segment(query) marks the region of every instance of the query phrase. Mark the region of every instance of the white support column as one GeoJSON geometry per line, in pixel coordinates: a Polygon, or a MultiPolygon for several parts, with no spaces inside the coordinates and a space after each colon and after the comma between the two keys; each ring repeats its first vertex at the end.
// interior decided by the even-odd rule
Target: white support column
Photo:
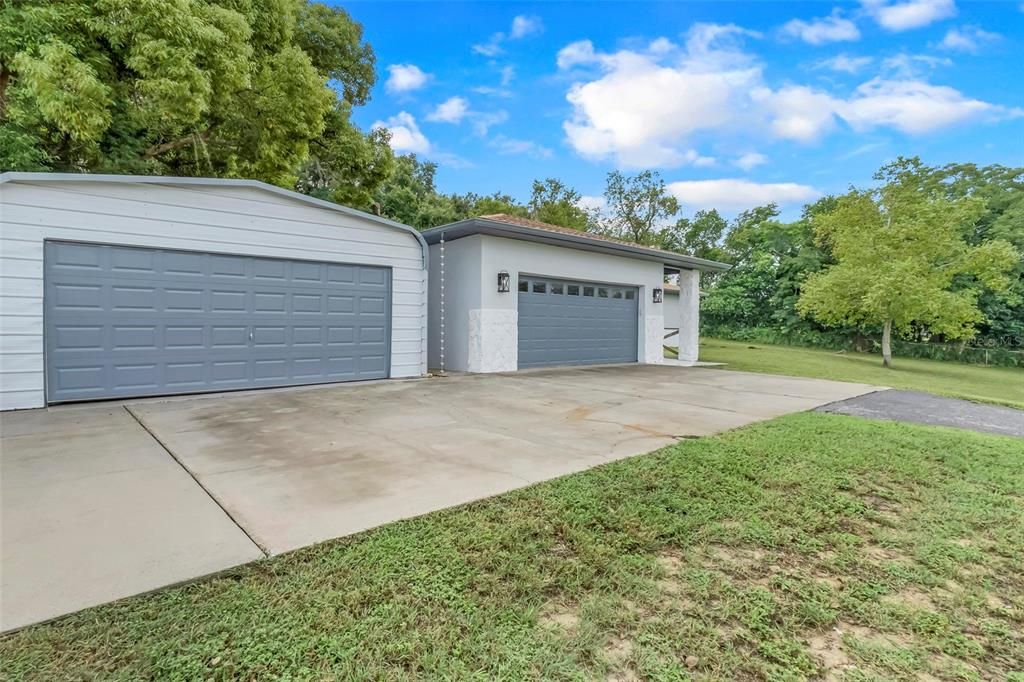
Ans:
{"type": "Polygon", "coordinates": [[[683,362],[694,362],[698,361],[699,339],[699,301],[700,273],[696,270],[681,270],[679,276],[679,352],[678,359],[683,362]]]}

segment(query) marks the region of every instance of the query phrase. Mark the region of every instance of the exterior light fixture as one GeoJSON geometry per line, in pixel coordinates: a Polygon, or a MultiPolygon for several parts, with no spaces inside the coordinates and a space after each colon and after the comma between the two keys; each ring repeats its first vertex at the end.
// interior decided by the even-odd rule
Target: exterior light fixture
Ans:
{"type": "Polygon", "coordinates": [[[653,288],[653,303],[663,303],[663,288],[653,288]]]}
{"type": "Polygon", "coordinates": [[[501,293],[506,293],[510,291],[510,276],[508,272],[503,270],[499,272],[497,276],[498,292],[501,293]]]}

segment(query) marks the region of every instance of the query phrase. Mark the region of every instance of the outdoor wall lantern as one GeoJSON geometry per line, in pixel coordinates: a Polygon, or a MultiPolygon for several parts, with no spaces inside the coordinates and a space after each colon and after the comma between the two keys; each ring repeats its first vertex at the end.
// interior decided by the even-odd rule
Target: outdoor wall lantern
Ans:
{"type": "Polygon", "coordinates": [[[663,288],[653,288],[653,303],[663,303],[663,288]]]}
{"type": "Polygon", "coordinates": [[[499,293],[506,293],[510,291],[510,276],[508,272],[503,270],[499,272],[497,276],[498,290],[499,293]]]}

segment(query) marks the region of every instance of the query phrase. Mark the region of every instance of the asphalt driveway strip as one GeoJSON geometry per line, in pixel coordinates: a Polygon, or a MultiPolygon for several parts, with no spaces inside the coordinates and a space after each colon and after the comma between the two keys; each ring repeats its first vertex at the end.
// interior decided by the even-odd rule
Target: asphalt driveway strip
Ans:
{"type": "Polygon", "coordinates": [[[817,411],[895,421],[960,428],[976,431],[1024,438],[1024,411],[1002,406],[980,404],[965,400],[942,397],[922,392],[895,390],[887,390],[861,395],[819,407],[817,411]]]}

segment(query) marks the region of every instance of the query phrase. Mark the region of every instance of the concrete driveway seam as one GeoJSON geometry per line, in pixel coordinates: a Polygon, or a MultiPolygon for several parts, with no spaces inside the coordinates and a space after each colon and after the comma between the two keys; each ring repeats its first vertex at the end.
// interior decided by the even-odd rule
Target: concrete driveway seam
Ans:
{"type": "Polygon", "coordinates": [[[168,446],[145,422],[141,417],[132,410],[130,405],[123,405],[123,408],[160,446],[193,480],[204,492],[223,512],[233,523],[265,557],[269,557],[271,552],[261,543],[232,515],[228,509],[202,482],[181,460],[168,446]]]}

